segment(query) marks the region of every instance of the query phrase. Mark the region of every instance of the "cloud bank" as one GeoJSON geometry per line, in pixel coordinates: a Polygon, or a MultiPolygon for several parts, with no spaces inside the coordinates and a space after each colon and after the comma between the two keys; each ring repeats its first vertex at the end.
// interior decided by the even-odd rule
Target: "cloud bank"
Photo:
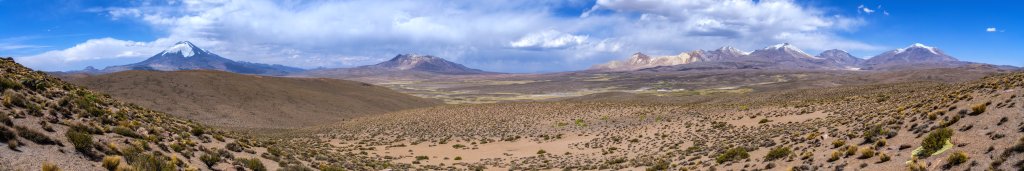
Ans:
{"type": "Polygon", "coordinates": [[[726,45],[747,49],[753,49],[776,43],[788,42],[810,50],[822,50],[836,48],[851,50],[876,50],[875,46],[837,36],[841,32],[854,31],[865,22],[861,19],[831,14],[787,0],[699,0],[687,1],[665,0],[598,0],[592,3],[580,1],[523,1],[503,0],[482,2],[472,1],[377,1],[373,0],[323,1],[222,0],[216,1],[182,0],[163,3],[141,3],[126,7],[106,7],[99,11],[109,16],[111,20],[136,20],[166,34],[159,39],[147,41],[120,40],[115,38],[99,38],[87,41],[73,47],[20,58],[27,65],[44,70],[75,70],[95,61],[122,61],[126,64],[150,56],[178,41],[189,40],[204,48],[231,59],[303,67],[348,67],[380,62],[400,53],[431,54],[481,69],[505,72],[541,72],[583,69],[593,64],[625,57],[636,51],[655,54],[672,54],[697,49],[711,49],[726,45]],[[563,15],[572,11],[579,15],[563,15]]]}

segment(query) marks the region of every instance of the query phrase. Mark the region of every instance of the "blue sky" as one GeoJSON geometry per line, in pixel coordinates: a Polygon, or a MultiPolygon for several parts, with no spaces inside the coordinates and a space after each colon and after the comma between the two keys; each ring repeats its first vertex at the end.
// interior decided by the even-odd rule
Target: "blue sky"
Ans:
{"type": "Polygon", "coordinates": [[[178,41],[187,40],[230,59],[310,68],[319,67],[350,67],[380,62],[401,53],[431,54],[480,69],[503,72],[553,72],[585,69],[595,64],[625,58],[636,51],[654,55],[672,55],[687,51],[732,46],[748,52],[777,43],[791,43],[812,54],[837,47],[864,58],[917,42],[936,47],[961,60],[1006,65],[1024,66],[1024,21],[1024,12],[1019,9],[1024,2],[988,0],[965,1],[943,0],[855,0],[847,1],[801,0],[794,1],[778,0],[596,0],[528,1],[499,0],[487,1],[373,1],[369,0],[323,1],[222,0],[216,1],[79,1],[75,0],[35,1],[0,0],[0,44],[0,56],[13,56],[20,62],[32,68],[51,71],[77,70],[89,66],[101,67],[139,62],[178,41]]]}

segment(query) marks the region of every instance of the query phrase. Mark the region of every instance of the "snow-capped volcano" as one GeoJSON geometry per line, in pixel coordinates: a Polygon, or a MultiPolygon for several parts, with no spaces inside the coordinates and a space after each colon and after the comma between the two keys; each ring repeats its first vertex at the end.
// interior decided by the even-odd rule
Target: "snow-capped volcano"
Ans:
{"type": "Polygon", "coordinates": [[[278,65],[273,65],[235,61],[228,59],[202,49],[188,41],[181,41],[169,47],[165,50],[141,62],[132,64],[108,67],[100,72],[109,73],[130,70],[149,70],[166,71],[189,70],[215,70],[249,74],[276,75],[284,75],[289,73],[303,71],[302,69],[278,65]]]}
{"type": "Polygon", "coordinates": [[[886,52],[873,57],[865,62],[865,65],[875,67],[879,67],[914,64],[947,64],[960,62],[957,59],[944,53],[943,51],[937,48],[918,43],[915,43],[905,48],[901,48],[886,52]]]}
{"type": "Polygon", "coordinates": [[[795,46],[788,43],[784,43],[782,44],[778,44],[761,49],[753,52],[749,54],[750,56],[770,59],[777,60],[784,60],[807,59],[822,59],[808,54],[795,46]]]}
{"type": "Polygon", "coordinates": [[[190,57],[198,55],[206,55],[210,54],[210,53],[198,47],[197,47],[192,43],[188,41],[181,41],[172,46],[158,54],[158,55],[169,54],[178,54],[183,56],[184,57],[190,57]]]}

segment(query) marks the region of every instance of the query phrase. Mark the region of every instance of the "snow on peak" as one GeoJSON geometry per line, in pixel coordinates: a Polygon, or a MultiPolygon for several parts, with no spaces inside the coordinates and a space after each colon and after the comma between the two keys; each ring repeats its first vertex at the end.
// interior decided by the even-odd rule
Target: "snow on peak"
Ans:
{"type": "Polygon", "coordinates": [[[904,52],[909,49],[916,48],[921,48],[925,49],[934,54],[939,54],[936,48],[919,43],[915,43],[905,48],[900,48],[895,50],[895,53],[900,53],[904,52]]]}
{"type": "Polygon", "coordinates": [[[181,54],[182,56],[187,57],[195,56],[197,54],[204,53],[204,51],[188,41],[181,41],[170,47],[162,52],[162,54],[175,53],[181,54]]]}

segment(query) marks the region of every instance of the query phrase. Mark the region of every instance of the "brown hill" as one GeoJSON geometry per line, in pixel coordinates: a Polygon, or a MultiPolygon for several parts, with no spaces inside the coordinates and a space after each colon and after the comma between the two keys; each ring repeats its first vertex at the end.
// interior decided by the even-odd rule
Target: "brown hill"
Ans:
{"type": "Polygon", "coordinates": [[[74,83],[109,94],[114,97],[146,107],[204,123],[229,128],[291,128],[316,124],[336,122],[343,119],[370,114],[437,105],[439,101],[426,99],[404,94],[382,87],[360,82],[330,79],[294,78],[245,75],[216,71],[176,71],[170,72],[148,71],[126,71],[111,74],[72,78],[68,78],[74,83]]]}

